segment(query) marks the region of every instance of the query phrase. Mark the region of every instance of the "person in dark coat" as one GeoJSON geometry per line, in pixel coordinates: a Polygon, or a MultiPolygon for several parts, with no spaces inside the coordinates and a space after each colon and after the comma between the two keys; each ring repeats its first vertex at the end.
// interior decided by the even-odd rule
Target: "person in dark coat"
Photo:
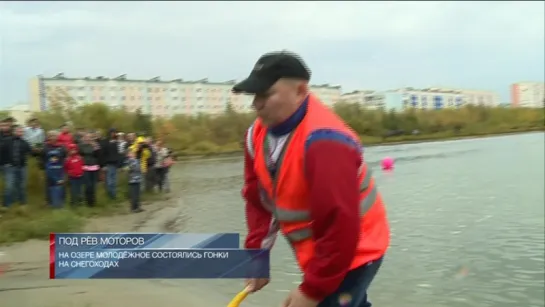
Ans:
{"type": "Polygon", "coordinates": [[[101,153],[102,161],[101,166],[105,173],[105,185],[107,193],[110,199],[114,200],[116,199],[117,181],[117,175],[118,169],[121,165],[122,159],[122,155],[120,151],[120,148],[116,129],[112,128],[109,132],[108,136],[102,141],[101,149],[101,153]]]}
{"type": "MultiPolygon", "coordinates": [[[[39,165],[41,169],[46,170],[46,166],[49,161],[51,156],[55,156],[59,158],[59,163],[64,164],[64,161],[67,155],[67,152],[64,146],[58,142],[58,137],[59,133],[56,131],[49,131],[47,134],[47,138],[42,150],[38,155],[40,161],[39,165]]],[[[46,183],[45,188],[46,201],[47,205],[51,205],[50,190],[46,183]]]]}
{"type": "Polygon", "coordinates": [[[50,151],[48,155],[48,160],[45,167],[46,177],[46,185],[48,190],[48,194],[50,199],[50,206],[54,208],[59,208],[63,207],[65,201],[64,180],[65,172],[59,156],[59,152],[54,151],[50,151]]]}
{"type": "Polygon", "coordinates": [[[99,179],[100,165],[100,155],[101,147],[92,137],[92,133],[86,133],[84,136],[80,145],[78,146],[79,152],[84,162],[83,170],[84,170],[83,180],[85,199],[88,206],[93,207],[96,203],[96,185],[99,179]]]}
{"type": "Polygon", "coordinates": [[[13,127],[13,135],[10,142],[3,143],[8,149],[4,151],[8,155],[4,158],[9,162],[5,166],[5,171],[6,173],[4,186],[5,194],[5,199],[4,206],[8,207],[11,206],[12,202],[17,201],[22,205],[26,204],[27,197],[26,193],[27,161],[28,156],[32,154],[32,149],[29,143],[24,138],[24,131],[23,127],[17,125],[13,127]]]}
{"type": "Polygon", "coordinates": [[[8,190],[5,189],[3,194],[2,201],[4,206],[9,206],[9,199],[11,191],[10,185],[13,181],[13,174],[11,166],[11,157],[12,131],[13,118],[9,117],[0,120],[0,174],[4,181],[9,184],[4,186],[7,186],[8,190]]]}

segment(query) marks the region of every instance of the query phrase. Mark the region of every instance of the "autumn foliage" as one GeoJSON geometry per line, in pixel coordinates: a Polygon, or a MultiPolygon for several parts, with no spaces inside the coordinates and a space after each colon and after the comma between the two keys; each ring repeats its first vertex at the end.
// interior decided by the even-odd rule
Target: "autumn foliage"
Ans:
{"type": "MultiPolygon", "coordinates": [[[[115,126],[119,131],[140,133],[162,138],[178,155],[191,155],[214,154],[240,151],[240,145],[246,131],[256,116],[251,113],[237,113],[229,105],[222,114],[216,115],[199,114],[195,116],[183,115],[175,115],[170,118],[153,118],[138,111],[130,112],[122,108],[112,109],[101,103],[86,104],[77,106],[69,96],[62,96],[55,97],[56,104],[48,111],[35,114],[46,129],[53,129],[65,122],[69,122],[75,127],[80,127],[105,130],[115,126]]],[[[404,141],[450,138],[464,136],[497,134],[522,131],[543,130],[545,121],[543,109],[519,108],[493,108],[468,105],[459,109],[427,110],[417,110],[413,109],[400,112],[367,109],[357,104],[339,103],[334,106],[334,111],[342,117],[361,137],[364,144],[371,144],[404,141]]]]}

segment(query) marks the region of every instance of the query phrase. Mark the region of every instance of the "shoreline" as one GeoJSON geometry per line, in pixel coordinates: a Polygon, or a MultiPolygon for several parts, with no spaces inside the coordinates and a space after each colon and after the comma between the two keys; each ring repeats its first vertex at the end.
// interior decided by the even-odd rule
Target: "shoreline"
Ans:
{"type": "MultiPolygon", "coordinates": [[[[412,138],[409,136],[404,140],[381,141],[375,142],[370,142],[362,141],[365,148],[366,147],[371,147],[388,146],[412,144],[440,142],[461,140],[468,139],[476,139],[501,136],[521,134],[541,132],[545,132],[545,127],[539,127],[539,128],[516,131],[509,131],[494,133],[488,133],[452,136],[445,137],[423,136],[419,138],[412,138]]],[[[183,162],[190,162],[200,160],[207,160],[212,159],[237,157],[243,154],[243,149],[233,151],[204,154],[196,154],[178,155],[178,161],[183,162]]]]}
{"type": "MultiPolygon", "coordinates": [[[[30,201],[25,205],[17,204],[9,208],[0,208],[0,249],[4,246],[32,240],[48,240],[49,233],[76,233],[85,231],[94,232],[88,228],[95,224],[104,225],[101,221],[108,218],[114,219],[118,218],[123,226],[132,223],[142,225],[141,217],[146,216],[164,208],[179,195],[178,191],[174,190],[170,193],[142,193],[141,198],[141,207],[146,210],[141,213],[131,213],[129,201],[126,197],[126,180],[122,173],[117,192],[120,197],[116,200],[111,200],[106,197],[103,189],[97,188],[97,203],[93,208],[82,204],[74,207],[67,201],[62,209],[53,209],[38,203],[43,196],[38,194],[30,194],[30,201]]],[[[36,192],[36,185],[28,190],[36,192]]],[[[32,164],[29,174],[35,169],[32,164]]],[[[121,229],[120,232],[126,232],[126,229],[121,229]]],[[[98,228],[99,232],[104,230],[98,228]]]]}
{"type": "MultiPolygon", "coordinates": [[[[151,305],[195,307],[210,306],[225,306],[231,298],[224,295],[210,293],[205,284],[191,280],[136,279],[132,280],[72,280],[66,279],[48,280],[49,241],[33,239],[8,245],[0,245],[0,301],[7,307],[30,307],[34,306],[51,307],[117,307],[121,304],[133,307],[147,307],[151,305]]],[[[83,231],[87,232],[178,232],[184,227],[184,203],[180,193],[171,193],[167,199],[154,201],[144,206],[145,212],[137,214],[119,214],[110,216],[90,218],[83,231]]]]}
{"type": "Polygon", "coordinates": [[[142,199],[141,206],[145,211],[138,213],[131,213],[128,201],[124,200],[119,202],[107,205],[100,209],[94,212],[90,209],[86,207],[80,208],[73,208],[69,206],[61,209],[54,210],[47,208],[37,208],[31,205],[13,207],[11,212],[7,212],[0,213],[0,219],[4,219],[3,230],[9,232],[17,231],[20,223],[28,223],[51,224],[42,230],[48,232],[43,236],[20,237],[12,240],[4,240],[0,241],[0,249],[14,245],[21,244],[30,241],[47,241],[49,232],[129,232],[137,229],[146,228],[168,229],[176,227],[177,223],[173,217],[178,217],[170,213],[163,217],[154,217],[159,213],[173,210],[172,201],[178,197],[176,193],[160,194],[148,195],[142,199]],[[74,223],[73,227],[66,228],[75,231],[63,230],[56,230],[55,224],[63,222],[74,223]],[[18,218],[20,218],[17,224],[13,225],[8,223],[18,218]],[[32,215],[25,215],[35,210],[32,215]],[[68,215],[69,219],[65,219],[68,215]]]}
{"type": "Polygon", "coordinates": [[[532,130],[518,131],[514,131],[498,133],[490,134],[481,134],[465,135],[455,136],[444,138],[427,138],[407,140],[397,141],[378,143],[372,143],[364,146],[367,147],[372,147],[387,146],[400,145],[411,144],[428,143],[441,142],[462,140],[469,139],[476,139],[497,137],[502,136],[522,134],[542,132],[545,132],[545,127],[538,129],[532,130]]]}

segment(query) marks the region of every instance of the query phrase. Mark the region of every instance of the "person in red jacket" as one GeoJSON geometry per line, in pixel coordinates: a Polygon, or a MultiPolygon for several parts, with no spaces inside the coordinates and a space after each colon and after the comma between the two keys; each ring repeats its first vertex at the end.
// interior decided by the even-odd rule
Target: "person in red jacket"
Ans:
{"type": "Polygon", "coordinates": [[[60,133],[57,140],[58,143],[66,148],[67,150],[69,145],[74,143],[74,139],[69,130],[69,128],[67,124],[63,124],[60,128],[60,133]]]}
{"type": "MultiPolygon", "coordinates": [[[[245,242],[245,249],[271,249],[279,230],[285,236],[294,252],[296,260],[303,275],[302,283],[290,292],[281,307],[370,307],[367,290],[378,271],[388,247],[390,233],[384,204],[368,165],[364,162],[362,147],[358,135],[309,90],[310,71],[298,55],[284,51],[267,53],[258,60],[248,78],[233,87],[234,93],[246,93],[254,95],[253,105],[258,117],[247,131],[245,143],[244,184],[242,193],[246,202],[246,217],[248,232],[245,242]]],[[[253,292],[258,291],[268,283],[268,279],[254,278],[247,281],[248,291],[253,292]]]]}
{"type": "Polygon", "coordinates": [[[83,167],[84,164],[83,159],[79,154],[78,150],[77,145],[71,143],[68,147],[69,154],[65,161],[64,167],[69,181],[70,189],[71,205],[75,206],[81,203],[82,199],[83,175],[84,174],[83,167]]]}

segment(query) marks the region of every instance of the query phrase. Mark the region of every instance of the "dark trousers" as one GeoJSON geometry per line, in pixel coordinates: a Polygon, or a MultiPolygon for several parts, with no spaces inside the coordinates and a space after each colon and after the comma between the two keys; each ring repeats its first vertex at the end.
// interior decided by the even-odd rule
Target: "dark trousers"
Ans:
{"type": "MultiPolygon", "coordinates": [[[[46,203],[47,205],[51,205],[51,200],[50,189],[48,188],[54,184],[50,182],[49,179],[46,179],[45,186],[45,193],[46,203]]],[[[66,197],[67,190],[64,188],[62,190],[63,196],[62,194],[63,200],[63,202],[66,197]]]]}
{"type": "Polygon", "coordinates": [[[85,195],[85,199],[88,206],[94,206],[96,203],[96,187],[98,180],[99,172],[98,170],[96,171],[84,171],[83,182],[85,195]]]}
{"type": "Polygon", "coordinates": [[[147,171],[145,175],[145,182],[144,187],[146,192],[151,192],[155,186],[157,181],[157,174],[156,170],[158,170],[154,167],[148,167],[147,171]]]}
{"type": "Polygon", "coordinates": [[[353,270],[348,273],[337,290],[332,294],[324,299],[317,307],[336,307],[340,306],[347,307],[371,307],[372,305],[368,300],[367,291],[372,281],[376,275],[382,263],[383,258],[377,259],[379,260],[372,261],[353,270]]]}
{"type": "Polygon", "coordinates": [[[17,201],[21,204],[26,204],[26,194],[27,192],[26,187],[27,173],[26,166],[12,166],[13,170],[12,169],[13,175],[13,184],[12,197],[11,201],[17,201]]]}
{"type": "Polygon", "coordinates": [[[163,189],[165,185],[166,178],[168,170],[168,168],[164,167],[160,167],[162,168],[156,168],[156,176],[157,184],[159,191],[163,191],[163,189]]]}
{"type": "MultiPolygon", "coordinates": [[[[51,205],[51,199],[50,192],[49,188],[51,187],[49,185],[46,181],[45,186],[45,193],[46,203],[47,205],[51,205]]],[[[47,179],[46,180],[47,182],[47,179]]]]}
{"type": "Polygon", "coordinates": [[[50,185],[48,188],[50,200],[50,203],[51,207],[56,208],[62,208],[64,204],[65,193],[63,185],[50,185]]]}
{"type": "Polygon", "coordinates": [[[3,206],[5,207],[9,207],[11,206],[12,192],[14,184],[14,176],[13,167],[10,165],[3,165],[0,167],[1,169],[1,174],[4,180],[3,202],[3,206]]]}
{"type": "Polygon", "coordinates": [[[27,198],[27,170],[26,166],[18,166],[4,165],[0,167],[0,174],[3,178],[4,182],[3,205],[6,207],[10,207],[13,202],[19,202],[21,205],[26,204],[27,198]]]}
{"type": "Polygon", "coordinates": [[[139,208],[140,206],[140,196],[141,190],[140,183],[129,183],[128,191],[130,203],[131,205],[131,210],[135,210],[139,208]]]}
{"type": "Polygon", "coordinates": [[[106,166],[105,183],[106,190],[108,195],[110,199],[115,199],[117,194],[116,192],[117,186],[117,172],[118,170],[117,165],[110,164],[106,166]]]}
{"type": "Polygon", "coordinates": [[[80,176],[82,177],[70,177],[69,179],[70,191],[70,202],[72,206],[79,205],[82,201],[82,191],[84,180],[84,176],[80,176]]]}

